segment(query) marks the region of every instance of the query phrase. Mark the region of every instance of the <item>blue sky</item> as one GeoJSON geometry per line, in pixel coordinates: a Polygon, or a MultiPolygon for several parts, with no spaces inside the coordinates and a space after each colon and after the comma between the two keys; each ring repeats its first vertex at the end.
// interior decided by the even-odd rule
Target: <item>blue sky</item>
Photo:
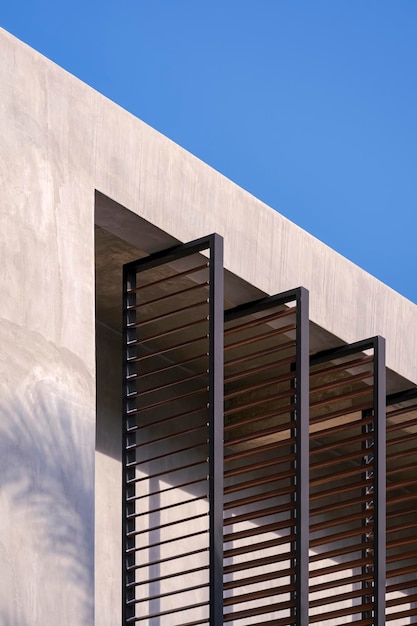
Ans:
{"type": "Polygon", "coordinates": [[[417,0],[113,0],[75,0],[70,3],[45,0],[16,0],[3,4],[0,13],[2,26],[223,173],[266,203],[410,299],[417,303],[417,0]]]}

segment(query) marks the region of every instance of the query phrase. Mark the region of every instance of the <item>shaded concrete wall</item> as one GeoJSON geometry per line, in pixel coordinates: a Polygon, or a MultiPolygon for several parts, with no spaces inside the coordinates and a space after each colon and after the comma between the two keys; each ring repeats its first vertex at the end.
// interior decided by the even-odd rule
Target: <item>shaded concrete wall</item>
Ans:
{"type": "Polygon", "coordinates": [[[96,451],[95,462],[95,531],[95,624],[102,626],[119,626],[121,622],[121,614],[122,600],[121,596],[122,532],[122,467],[121,463],[122,441],[122,422],[121,418],[122,398],[122,339],[121,335],[98,321],[96,332],[97,355],[96,359],[97,391],[96,451]]]}

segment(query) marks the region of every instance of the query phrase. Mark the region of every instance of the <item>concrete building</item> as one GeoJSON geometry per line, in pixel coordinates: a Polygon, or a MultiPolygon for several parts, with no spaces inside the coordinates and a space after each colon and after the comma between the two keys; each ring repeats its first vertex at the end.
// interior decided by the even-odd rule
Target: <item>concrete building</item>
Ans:
{"type": "Polygon", "coordinates": [[[417,505],[417,307],[257,200],[190,154],[4,31],[0,31],[1,224],[0,379],[0,624],[6,626],[109,626],[134,623],[147,626],[272,624],[276,625],[417,624],[417,545],[415,524],[417,505]]]}

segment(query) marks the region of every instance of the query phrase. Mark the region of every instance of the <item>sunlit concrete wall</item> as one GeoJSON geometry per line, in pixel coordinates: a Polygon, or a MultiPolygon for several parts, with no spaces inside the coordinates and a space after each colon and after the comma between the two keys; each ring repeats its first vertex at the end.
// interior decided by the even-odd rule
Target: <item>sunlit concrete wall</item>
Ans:
{"type": "Polygon", "coordinates": [[[0,178],[1,182],[0,275],[1,292],[0,309],[0,625],[11,626],[93,625],[94,616],[94,481],[95,403],[93,183],[91,173],[94,127],[80,122],[93,104],[88,91],[74,79],[68,77],[33,51],[1,31],[0,36],[0,178]]]}
{"type": "MultiPolygon", "coordinates": [[[[226,238],[226,267],[266,292],[273,293],[300,285],[310,288],[312,321],[348,342],[378,333],[387,337],[387,366],[416,383],[417,307],[360,270],[204,164],[2,30],[0,34],[0,171],[1,189],[0,270],[2,293],[0,304],[0,572],[0,623],[6,626],[92,625],[94,621],[95,393],[94,244],[94,190],[97,189],[183,242],[216,231],[226,238]]],[[[96,547],[107,568],[97,568],[99,584],[97,625],[116,624],[114,580],[120,564],[117,546],[111,542],[105,555],[105,536],[118,526],[114,509],[108,519],[101,515],[96,527],[96,547]]],[[[97,467],[100,477],[97,490],[100,508],[119,497],[115,475],[120,469],[112,455],[98,451],[97,467]]]]}

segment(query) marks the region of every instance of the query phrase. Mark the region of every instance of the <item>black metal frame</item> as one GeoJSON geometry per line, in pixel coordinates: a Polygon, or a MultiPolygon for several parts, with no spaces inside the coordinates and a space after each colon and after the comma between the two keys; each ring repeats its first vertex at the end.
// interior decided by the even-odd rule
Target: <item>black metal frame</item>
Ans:
{"type": "Polygon", "coordinates": [[[375,337],[321,352],[311,356],[310,361],[311,366],[367,350],[374,350],[374,374],[373,397],[374,425],[374,483],[375,487],[373,499],[374,503],[374,578],[375,582],[374,593],[374,626],[383,626],[385,622],[386,553],[386,383],[385,360],[385,339],[380,336],[375,337]]]}
{"type": "Polygon", "coordinates": [[[135,523],[134,518],[127,519],[127,515],[134,513],[134,503],[130,503],[126,500],[133,497],[135,488],[129,481],[133,479],[134,469],[126,466],[132,459],[135,452],[128,449],[136,443],[136,436],[130,413],[135,407],[134,402],[129,396],[136,390],[136,366],[127,361],[135,352],[134,343],[138,339],[135,327],[137,298],[135,289],[137,273],[207,250],[210,254],[209,263],[210,288],[209,295],[209,475],[209,516],[210,520],[209,541],[209,586],[210,626],[221,626],[223,619],[223,411],[223,377],[224,340],[223,323],[224,281],[223,274],[223,238],[217,234],[213,234],[185,244],[180,244],[124,265],[123,271],[123,473],[122,570],[123,574],[122,587],[122,622],[124,626],[135,620],[134,611],[127,603],[134,598],[134,587],[128,585],[134,581],[134,570],[130,569],[134,564],[134,538],[128,535],[134,531],[135,523]]]}
{"type": "MultiPolygon", "coordinates": [[[[391,394],[386,397],[386,403],[387,407],[397,404],[408,402],[412,402],[417,400],[417,387],[413,387],[402,391],[391,394]]],[[[415,604],[414,605],[410,613],[407,609],[400,617],[409,617],[412,621],[414,616],[416,615],[415,604]]],[[[387,575],[387,593],[389,590],[389,586],[390,573],[388,570],[387,575]]],[[[414,588],[415,586],[413,582],[408,583],[408,588],[414,588]]],[[[408,412],[410,405],[404,406],[404,413],[408,412]]],[[[400,409],[394,409],[394,413],[397,414],[402,411],[400,409]]],[[[396,613],[392,615],[393,619],[397,619],[397,615],[396,613]]],[[[404,595],[404,602],[407,603],[407,595],[404,595]]],[[[414,411],[416,407],[415,403],[411,405],[414,411]]],[[[389,412],[387,414],[387,420],[390,416],[389,412]]],[[[389,479],[389,471],[387,471],[387,476],[389,479]]],[[[391,615],[389,615],[387,621],[392,621],[389,619],[391,615]]],[[[389,536],[389,530],[387,533],[387,539],[389,536]]],[[[389,508],[389,498],[388,500],[388,510],[389,508]]],[[[390,442],[387,442],[388,448],[390,442]]]]}
{"type": "Polygon", "coordinates": [[[136,444],[136,431],[130,432],[131,424],[129,412],[134,408],[130,395],[136,388],[135,376],[136,372],[136,365],[129,363],[128,359],[132,353],[130,346],[136,339],[136,330],[134,326],[136,319],[136,311],[133,307],[136,303],[136,291],[128,292],[136,288],[136,273],[134,268],[123,266],[123,273],[123,439],[125,443],[122,447],[122,464],[123,468],[122,495],[123,510],[122,519],[122,624],[127,624],[129,619],[133,617],[134,611],[134,606],[128,605],[128,601],[134,598],[134,586],[130,586],[134,581],[134,571],[127,569],[134,565],[134,552],[129,552],[134,546],[135,540],[133,535],[127,535],[135,531],[135,519],[127,517],[134,512],[134,502],[128,502],[128,498],[132,498],[136,490],[133,481],[135,469],[126,467],[128,463],[132,461],[133,452],[128,450],[128,446],[136,444]]]}
{"type": "Polygon", "coordinates": [[[296,465],[296,538],[295,581],[296,589],[295,596],[296,600],[295,621],[296,626],[305,626],[308,622],[309,555],[309,292],[303,286],[279,294],[239,305],[231,309],[225,311],[224,318],[226,323],[247,315],[263,311],[270,308],[295,302],[296,308],[296,357],[295,361],[296,389],[294,395],[296,399],[296,441],[295,448],[297,456],[296,465]]]}

